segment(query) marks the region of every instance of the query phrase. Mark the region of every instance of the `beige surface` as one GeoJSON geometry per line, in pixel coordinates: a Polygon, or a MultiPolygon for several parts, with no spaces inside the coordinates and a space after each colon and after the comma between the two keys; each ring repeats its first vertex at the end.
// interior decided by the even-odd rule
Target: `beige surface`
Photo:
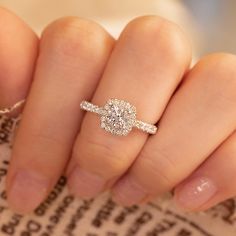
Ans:
{"type": "Polygon", "coordinates": [[[178,23],[184,28],[188,29],[192,28],[188,25],[190,21],[186,10],[177,0],[150,0],[146,1],[142,0],[121,0],[117,1],[109,0],[56,0],[32,0],[34,1],[26,0],[0,0],[0,4],[10,9],[25,20],[30,25],[39,32],[40,32],[42,28],[50,22],[60,17],[72,15],[92,19],[101,23],[113,33],[117,34],[124,25],[130,20],[139,15],[154,14],[161,15],[178,23]]]}

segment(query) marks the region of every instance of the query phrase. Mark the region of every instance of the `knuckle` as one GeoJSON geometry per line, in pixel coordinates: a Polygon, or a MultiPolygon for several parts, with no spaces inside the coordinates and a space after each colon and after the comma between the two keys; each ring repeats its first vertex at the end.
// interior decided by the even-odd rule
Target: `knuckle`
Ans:
{"type": "Polygon", "coordinates": [[[24,144],[28,145],[30,142],[31,153],[33,149],[34,151],[34,159],[30,156],[28,156],[28,152],[24,152],[26,157],[19,161],[24,163],[24,166],[27,166],[33,169],[38,168],[42,171],[55,170],[59,168],[55,168],[55,163],[54,161],[56,156],[57,157],[58,163],[58,167],[61,167],[64,157],[65,156],[61,153],[64,153],[64,141],[57,137],[52,135],[47,132],[43,132],[42,130],[46,130],[44,129],[40,130],[42,131],[36,130],[32,130],[28,133],[28,137],[25,141],[24,139],[24,144]],[[45,156],[47,159],[47,168],[45,168],[45,156]]]}
{"type": "Polygon", "coordinates": [[[174,59],[176,63],[178,61],[183,54],[183,51],[187,56],[188,54],[188,60],[191,56],[191,50],[190,43],[187,37],[180,27],[176,24],[169,21],[165,21],[162,25],[161,30],[162,41],[165,46],[165,50],[171,55],[173,61],[174,59]]]}
{"type": "Polygon", "coordinates": [[[51,133],[52,132],[48,132],[46,128],[44,130],[41,126],[41,129],[38,128],[34,130],[32,129],[29,133],[30,139],[36,143],[38,144],[36,145],[43,147],[48,147],[43,150],[46,152],[54,149],[54,147],[57,147],[56,151],[57,149],[58,151],[59,147],[63,147],[64,146],[60,146],[65,142],[62,141],[64,141],[62,137],[51,133]],[[49,148],[50,147],[52,148],[49,148]]]}
{"type": "Polygon", "coordinates": [[[152,50],[158,47],[158,53],[160,53],[160,50],[163,50],[163,56],[164,55],[176,63],[179,63],[180,59],[189,63],[191,55],[191,50],[190,43],[184,32],[182,30],[178,25],[163,18],[155,16],[143,16],[135,19],[128,24],[124,32],[129,38],[134,39],[137,41],[143,40],[146,44],[146,47],[150,47],[152,50]]]}
{"type": "Polygon", "coordinates": [[[93,55],[96,55],[97,51],[101,48],[101,44],[109,41],[108,35],[102,27],[95,23],[95,22],[75,17],[66,17],[55,21],[48,26],[44,31],[42,35],[42,47],[46,46],[58,54],[62,54],[64,56],[73,58],[79,56],[85,59],[92,58],[93,55]]]}
{"type": "Polygon", "coordinates": [[[102,175],[107,178],[111,178],[116,177],[121,175],[127,167],[125,160],[128,160],[128,158],[125,153],[126,152],[121,152],[116,150],[108,144],[104,142],[97,141],[92,138],[88,138],[81,140],[79,146],[75,147],[73,152],[73,156],[75,156],[81,166],[91,171],[102,175]]]}
{"type": "Polygon", "coordinates": [[[140,157],[139,157],[141,161],[139,162],[140,172],[140,173],[144,173],[145,172],[147,176],[147,180],[145,180],[145,183],[149,189],[154,189],[155,192],[157,190],[161,192],[166,191],[172,188],[176,183],[176,165],[170,157],[170,156],[167,152],[160,149],[155,148],[155,150],[150,151],[145,151],[145,149],[141,152],[140,157]],[[150,179],[156,180],[154,181],[150,181],[150,179]],[[152,153],[151,155],[149,154],[152,153]],[[158,182],[158,187],[157,185],[158,182]]]}
{"type": "Polygon", "coordinates": [[[142,16],[134,19],[128,23],[125,29],[125,32],[131,34],[129,35],[137,34],[139,35],[143,33],[147,33],[153,30],[153,29],[158,31],[160,27],[164,20],[165,19],[155,16],[142,16]]]}

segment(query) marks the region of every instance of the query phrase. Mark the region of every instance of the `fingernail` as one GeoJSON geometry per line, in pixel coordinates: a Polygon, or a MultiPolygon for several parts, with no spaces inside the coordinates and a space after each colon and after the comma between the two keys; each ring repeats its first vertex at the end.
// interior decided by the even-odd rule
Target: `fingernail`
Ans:
{"type": "Polygon", "coordinates": [[[144,188],[134,181],[131,177],[127,176],[126,176],[117,183],[114,187],[112,191],[113,196],[113,200],[119,203],[120,204],[129,206],[135,204],[140,203],[146,200],[148,196],[147,192],[144,189],[144,188]]]}
{"type": "Polygon", "coordinates": [[[176,188],[175,196],[175,200],[176,204],[182,208],[189,210],[194,210],[202,206],[203,205],[213,197],[217,191],[217,188],[215,184],[211,179],[204,177],[196,177],[189,182],[185,183],[177,189],[176,188]]]}
{"type": "Polygon", "coordinates": [[[92,198],[96,196],[96,195],[104,190],[106,182],[105,179],[97,175],[87,171],[83,169],[78,166],[76,166],[73,170],[68,179],[68,186],[72,194],[82,198],[92,198]]]}
{"type": "Polygon", "coordinates": [[[40,175],[36,173],[25,171],[21,171],[17,172],[10,187],[10,189],[8,195],[8,200],[11,207],[16,212],[24,214],[32,211],[45,199],[49,189],[50,185],[49,181],[45,177],[40,175]]]}

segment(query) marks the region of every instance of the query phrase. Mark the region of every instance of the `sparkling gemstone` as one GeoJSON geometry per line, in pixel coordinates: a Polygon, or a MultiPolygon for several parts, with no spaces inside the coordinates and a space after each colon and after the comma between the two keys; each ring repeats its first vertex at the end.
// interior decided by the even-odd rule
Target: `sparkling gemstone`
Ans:
{"type": "Polygon", "coordinates": [[[101,117],[101,127],[105,129],[107,131],[113,134],[120,135],[126,135],[131,131],[136,119],[136,108],[129,103],[125,101],[116,99],[111,99],[105,104],[104,109],[104,113],[101,117]]]}

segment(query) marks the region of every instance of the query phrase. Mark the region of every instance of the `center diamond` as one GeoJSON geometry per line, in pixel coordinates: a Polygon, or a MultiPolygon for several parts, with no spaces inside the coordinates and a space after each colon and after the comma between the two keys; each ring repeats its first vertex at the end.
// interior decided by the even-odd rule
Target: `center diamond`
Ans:
{"type": "Polygon", "coordinates": [[[111,99],[105,104],[104,109],[104,113],[101,117],[101,127],[105,129],[107,131],[113,134],[120,135],[126,135],[131,131],[133,126],[136,119],[136,110],[134,106],[133,106],[129,103],[122,100],[115,99],[111,99]]]}

